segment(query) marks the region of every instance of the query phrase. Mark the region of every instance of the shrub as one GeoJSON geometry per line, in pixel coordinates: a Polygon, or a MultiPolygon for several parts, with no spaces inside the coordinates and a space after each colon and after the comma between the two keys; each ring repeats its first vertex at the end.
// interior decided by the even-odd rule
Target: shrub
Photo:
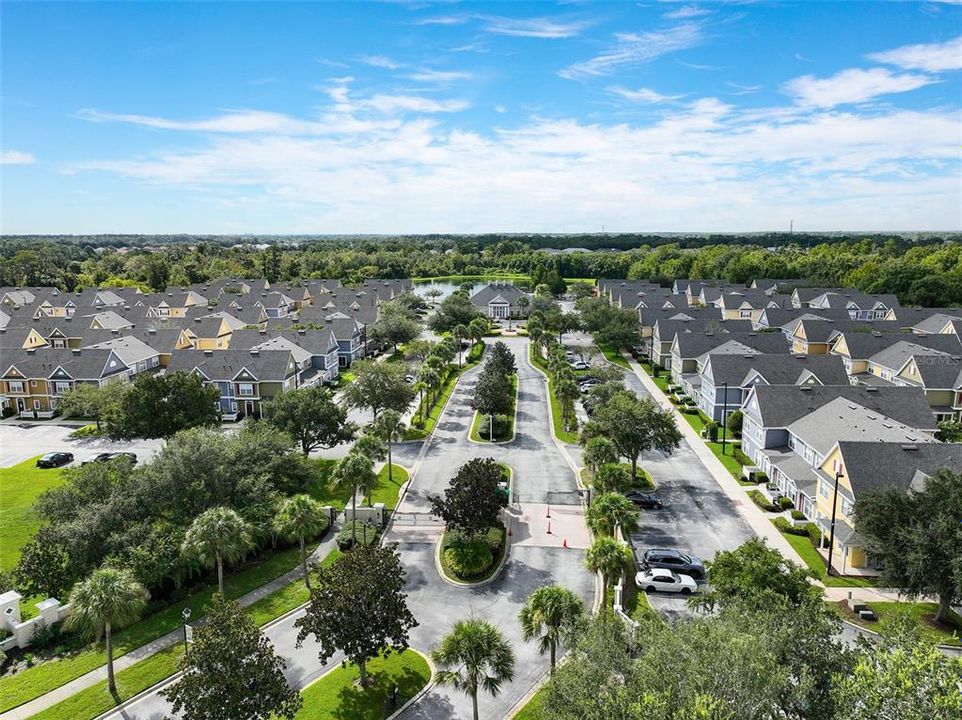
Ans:
{"type": "Polygon", "coordinates": [[[356,520],[346,524],[337,534],[336,539],[337,547],[343,551],[349,549],[354,546],[355,537],[357,543],[364,546],[368,546],[374,543],[378,539],[379,532],[378,528],[372,524],[366,523],[360,520],[356,520]],[[352,525],[357,529],[352,535],[352,525]]]}
{"type": "Polygon", "coordinates": [[[710,442],[717,442],[718,438],[719,428],[718,424],[714,421],[710,421],[705,427],[706,436],[710,442]]]}
{"type": "Polygon", "coordinates": [[[778,498],[778,503],[779,507],[783,510],[788,510],[794,508],[794,502],[789,497],[783,496],[778,498]]]}
{"type": "Polygon", "coordinates": [[[800,510],[794,509],[791,512],[791,516],[793,520],[803,520],[806,516],[800,510]]]}
{"type": "Polygon", "coordinates": [[[798,536],[808,536],[809,532],[807,526],[793,526],[789,521],[782,517],[778,517],[773,520],[773,523],[776,527],[781,532],[798,536]]]}
{"type": "Polygon", "coordinates": [[[478,342],[472,346],[467,356],[467,362],[472,363],[479,361],[483,355],[486,347],[485,342],[478,342]]]}
{"type": "Polygon", "coordinates": [[[751,465],[752,463],[751,459],[739,448],[735,447],[733,451],[733,456],[736,461],[742,465],[751,465]]]}
{"type": "Polygon", "coordinates": [[[743,424],[743,415],[741,410],[736,410],[727,417],[726,425],[729,431],[736,437],[740,437],[741,435],[743,424]]]}
{"type": "Polygon", "coordinates": [[[815,523],[809,523],[805,528],[813,545],[818,546],[821,544],[822,534],[818,527],[815,523]]]}
{"type": "Polygon", "coordinates": [[[480,575],[490,568],[493,561],[493,555],[491,547],[485,538],[473,539],[459,538],[449,544],[448,548],[444,552],[447,565],[458,578],[468,578],[480,575]]]}
{"type": "Polygon", "coordinates": [[[70,439],[79,439],[91,437],[99,437],[103,435],[103,430],[98,430],[95,424],[90,424],[78,428],[69,434],[70,439]]]}
{"type": "Polygon", "coordinates": [[[762,493],[757,490],[750,490],[748,495],[756,505],[769,512],[778,512],[779,508],[778,506],[769,502],[762,493]]]}

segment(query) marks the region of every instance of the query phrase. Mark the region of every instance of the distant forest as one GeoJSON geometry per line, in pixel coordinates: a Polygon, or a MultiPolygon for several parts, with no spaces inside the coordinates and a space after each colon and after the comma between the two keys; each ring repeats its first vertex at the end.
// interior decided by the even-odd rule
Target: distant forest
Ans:
{"type": "Polygon", "coordinates": [[[304,278],[336,278],[352,284],[366,278],[421,277],[498,274],[542,275],[548,272],[567,278],[648,278],[667,284],[678,278],[725,280],[742,284],[756,278],[800,278],[825,287],[853,287],[865,292],[894,292],[905,305],[946,306],[962,304],[962,235],[865,235],[763,233],[738,235],[657,235],[639,234],[424,236],[182,236],[176,235],[0,236],[0,284],[7,286],[55,286],[70,291],[92,286],[125,285],[155,291],[209,281],[221,277],[265,277],[272,282],[304,278]],[[587,251],[561,252],[574,247],[587,251]]]}

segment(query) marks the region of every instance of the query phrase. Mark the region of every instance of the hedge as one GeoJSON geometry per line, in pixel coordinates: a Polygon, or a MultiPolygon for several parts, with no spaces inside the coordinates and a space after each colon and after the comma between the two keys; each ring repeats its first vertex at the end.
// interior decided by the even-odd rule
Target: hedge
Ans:
{"type": "Polygon", "coordinates": [[[752,490],[747,493],[756,505],[769,512],[779,512],[780,507],[767,501],[765,497],[757,490],[752,490]]]}

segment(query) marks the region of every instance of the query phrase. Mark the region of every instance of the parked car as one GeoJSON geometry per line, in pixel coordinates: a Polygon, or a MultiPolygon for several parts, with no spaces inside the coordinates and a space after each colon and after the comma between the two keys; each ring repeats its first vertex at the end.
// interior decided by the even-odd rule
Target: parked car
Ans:
{"type": "Polygon", "coordinates": [[[56,468],[73,462],[74,458],[73,454],[66,452],[52,452],[44,455],[36,461],[36,467],[41,468],[56,468]]]}
{"type": "Polygon", "coordinates": [[[697,591],[697,585],[694,579],[687,575],[674,572],[665,569],[657,568],[636,573],[635,582],[637,587],[646,592],[673,592],[688,595],[697,591]]]}
{"type": "Polygon", "coordinates": [[[646,569],[665,569],[688,575],[697,580],[705,577],[705,568],[701,559],[695,556],[684,553],[676,549],[650,549],[645,552],[642,559],[642,566],[646,569]]]}
{"type": "Polygon", "coordinates": [[[106,462],[119,458],[125,458],[133,464],[137,464],[137,457],[135,453],[129,452],[102,452],[90,459],[90,460],[83,463],[85,465],[89,463],[106,462]]]}
{"type": "Polygon", "coordinates": [[[573,370],[586,370],[590,369],[591,365],[589,363],[582,360],[568,362],[573,370]]]}
{"type": "Polygon", "coordinates": [[[659,496],[653,493],[637,491],[631,491],[625,494],[626,498],[633,502],[637,506],[647,509],[659,509],[663,507],[663,503],[659,496]]]}

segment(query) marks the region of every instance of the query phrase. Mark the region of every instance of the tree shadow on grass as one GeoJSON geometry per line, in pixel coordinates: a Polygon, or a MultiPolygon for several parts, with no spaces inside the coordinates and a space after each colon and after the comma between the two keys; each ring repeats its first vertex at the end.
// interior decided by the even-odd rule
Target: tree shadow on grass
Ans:
{"type": "Polygon", "coordinates": [[[364,690],[354,683],[341,689],[338,694],[338,702],[336,708],[331,708],[330,715],[338,720],[382,720],[395,712],[417,693],[427,684],[429,677],[421,674],[409,667],[379,669],[369,672],[369,685],[364,690]],[[398,688],[396,698],[392,697],[394,688],[398,688]]]}

